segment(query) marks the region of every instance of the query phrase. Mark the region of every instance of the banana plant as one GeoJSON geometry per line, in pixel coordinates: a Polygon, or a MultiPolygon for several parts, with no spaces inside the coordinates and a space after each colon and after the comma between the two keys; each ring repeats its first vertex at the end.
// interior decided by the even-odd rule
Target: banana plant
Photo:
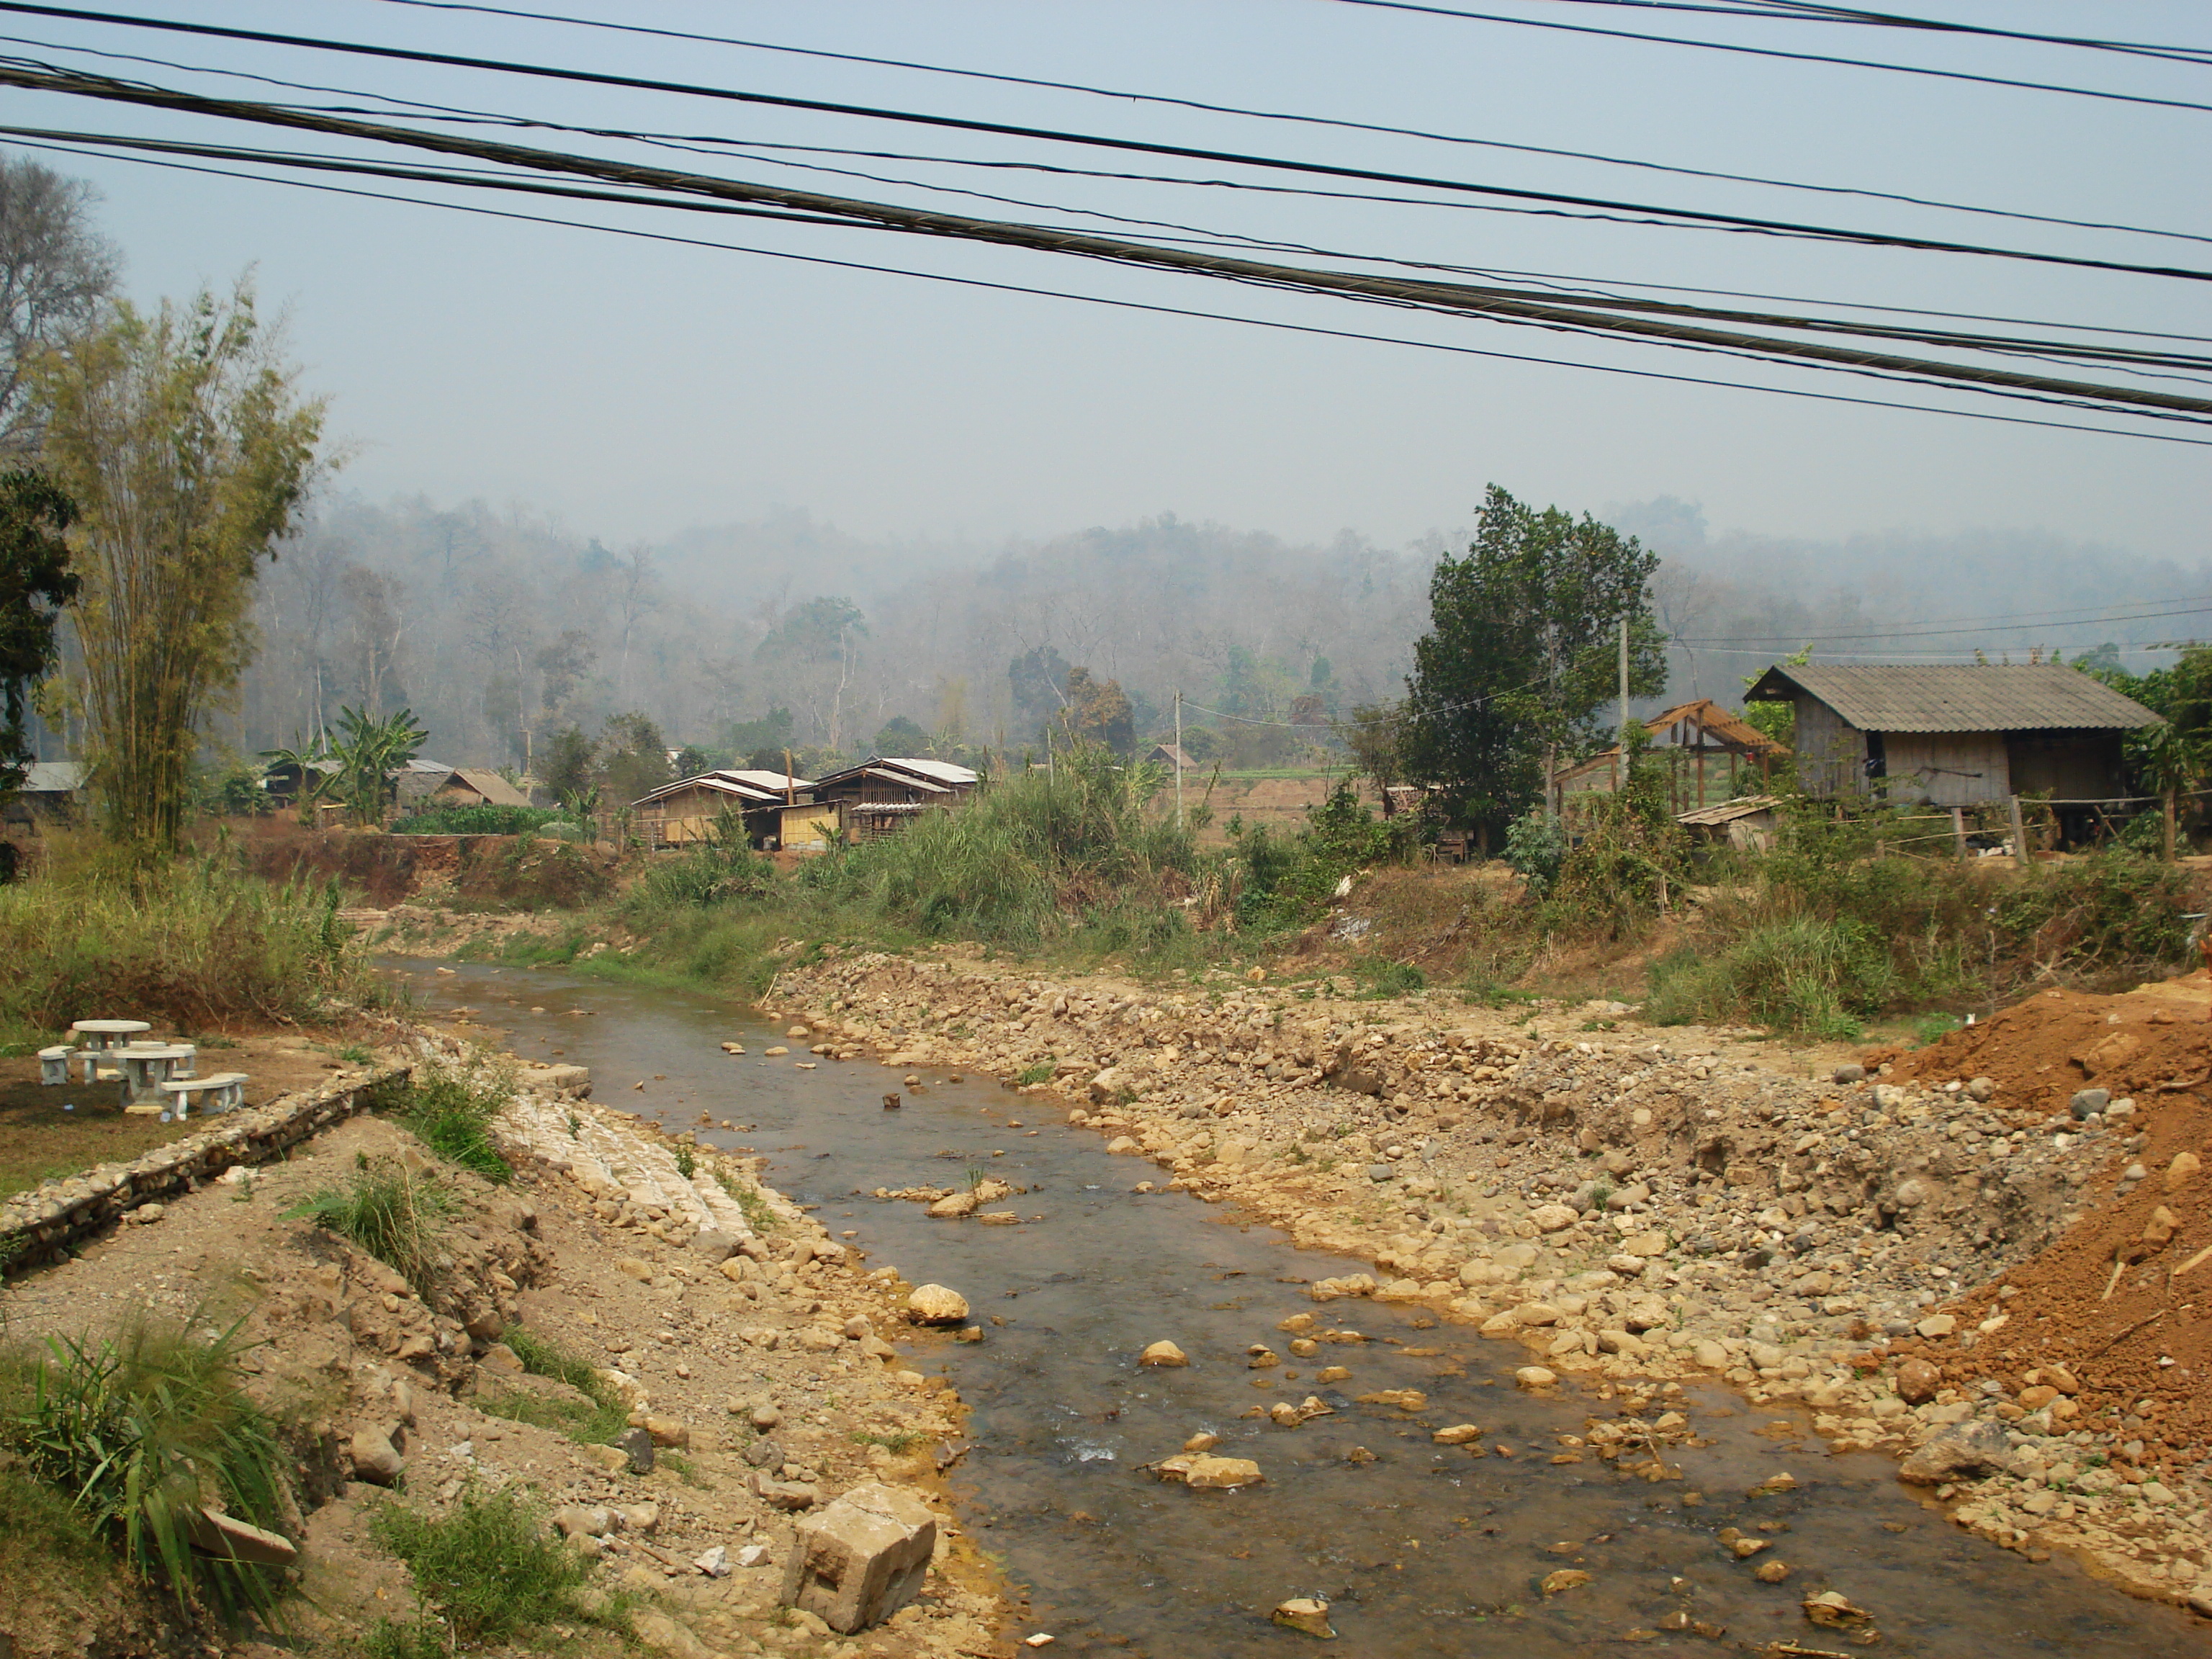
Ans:
{"type": "Polygon", "coordinates": [[[260,757],[268,763],[264,777],[289,769],[299,780],[295,801],[301,824],[313,825],[316,803],[331,790],[337,776],[331,768],[331,756],[321,738],[302,747],[295,732],[295,746],[260,751],[260,757]]]}
{"type": "Polygon", "coordinates": [[[415,758],[428,735],[407,708],[380,720],[360,708],[346,707],[341,709],[337,739],[332,746],[332,757],[338,764],[337,790],[359,825],[380,823],[392,794],[392,775],[415,758]]]}

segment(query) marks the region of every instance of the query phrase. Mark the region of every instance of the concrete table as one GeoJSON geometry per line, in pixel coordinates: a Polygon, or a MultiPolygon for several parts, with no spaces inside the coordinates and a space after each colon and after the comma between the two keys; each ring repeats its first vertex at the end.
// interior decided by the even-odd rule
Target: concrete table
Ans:
{"type": "Polygon", "coordinates": [[[96,1081],[99,1066],[115,1048],[150,1030],[151,1027],[147,1021],[89,1019],[73,1023],[70,1034],[80,1039],[79,1054],[85,1065],[85,1083],[96,1081]]]}
{"type": "Polygon", "coordinates": [[[123,1068],[123,1105],[127,1109],[157,1094],[156,1085],[167,1080],[191,1078],[195,1072],[197,1050],[195,1045],[137,1042],[110,1049],[109,1054],[123,1068]]]}

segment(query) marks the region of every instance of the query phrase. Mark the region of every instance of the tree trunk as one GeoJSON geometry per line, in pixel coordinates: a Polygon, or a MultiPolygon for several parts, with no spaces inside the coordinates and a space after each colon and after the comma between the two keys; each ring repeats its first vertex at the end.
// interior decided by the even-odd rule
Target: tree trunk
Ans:
{"type": "Polygon", "coordinates": [[[2176,789],[2170,787],[2164,792],[2163,810],[2163,855],[2166,862],[2172,863],[2175,860],[2178,808],[2176,789]]]}

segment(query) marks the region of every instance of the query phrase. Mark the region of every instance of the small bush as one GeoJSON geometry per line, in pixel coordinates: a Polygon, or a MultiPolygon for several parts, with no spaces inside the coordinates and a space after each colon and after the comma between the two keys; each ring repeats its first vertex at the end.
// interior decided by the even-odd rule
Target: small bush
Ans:
{"type": "Polygon", "coordinates": [[[1049,1082],[1057,1068],[1054,1061],[1046,1060],[1024,1068],[1017,1074],[1017,1083],[1024,1087],[1049,1082]]]}
{"type": "Polygon", "coordinates": [[[486,1064],[465,1068],[423,1065],[408,1080],[380,1090],[373,1103],[380,1109],[390,1111],[439,1157],[501,1185],[511,1180],[514,1171],[491,1140],[489,1125],[512,1097],[514,1084],[510,1075],[486,1064]]]}
{"type": "MultiPolygon", "coordinates": [[[[501,1642],[532,1632],[549,1620],[583,1617],[576,1593],[586,1581],[586,1565],[546,1525],[538,1506],[516,1489],[481,1490],[465,1489],[444,1515],[434,1516],[399,1504],[383,1507],[370,1520],[371,1537],[410,1567],[417,1595],[439,1613],[453,1641],[463,1645],[501,1642]]],[[[396,1655],[410,1651],[397,1644],[387,1650],[396,1655]]]]}
{"type": "Polygon", "coordinates": [[[272,1570],[195,1553],[190,1541],[203,1504],[215,1504],[237,1518],[272,1531],[282,1525],[284,1455],[269,1421],[242,1390],[237,1324],[212,1336],[192,1331],[188,1322],[136,1321],[112,1338],[52,1337],[45,1353],[15,1364],[0,1404],[0,1442],[30,1480],[66,1498],[92,1530],[118,1549],[131,1571],[165,1585],[183,1605],[204,1604],[230,1616],[251,1610],[273,1620],[280,1579],[272,1570]]]}
{"type": "Polygon", "coordinates": [[[1425,989],[1427,983],[1426,975],[1418,965],[1397,961],[1381,961],[1361,963],[1357,970],[1367,984],[1371,994],[1379,998],[1395,998],[1425,989]]]}
{"type": "Polygon", "coordinates": [[[287,1215],[287,1218],[304,1218],[345,1238],[402,1274],[418,1292],[428,1291],[434,1277],[437,1238],[445,1219],[455,1208],[452,1194],[432,1176],[417,1176],[392,1159],[366,1161],[351,1173],[344,1188],[322,1189],[287,1215]]]}
{"type": "Polygon", "coordinates": [[[399,820],[392,826],[392,833],[443,835],[514,835],[546,831],[557,825],[576,829],[568,814],[556,809],[482,804],[438,808],[399,820]]]}
{"type": "Polygon", "coordinates": [[[673,1160],[679,1174],[687,1182],[692,1179],[696,1170],[696,1156],[690,1146],[680,1145],[674,1149],[673,1160]]]}

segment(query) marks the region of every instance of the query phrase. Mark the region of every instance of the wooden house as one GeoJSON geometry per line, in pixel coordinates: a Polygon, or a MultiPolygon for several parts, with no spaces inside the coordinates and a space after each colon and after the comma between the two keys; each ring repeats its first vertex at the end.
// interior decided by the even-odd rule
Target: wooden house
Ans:
{"type": "Polygon", "coordinates": [[[75,822],[82,814],[87,794],[88,768],[80,762],[31,762],[19,789],[6,796],[4,823],[35,830],[40,825],[75,822]]]}
{"type": "MultiPolygon", "coordinates": [[[[1788,757],[1789,749],[1715,702],[1703,699],[1664,709],[1644,722],[1652,743],[1650,753],[1670,769],[1671,810],[1677,815],[1720,805],[1766,784],[1773,763],[1788,757]]],[[[1554,795],[1563,816],[1572,818],[1577,797],[1610,793],[1620,786],[1622,763],[1618,744],[1553,774],[1554,795]]]]}
{"type": "Polygon", "coordinates": [[[839,830],[847,842],[864,841],[897,832],[921,813],[952,808],[975,792],[980,781],[977,772],[957,764],[921,759],[878,757],[820,780],[813,786],[816,800],[837,808],[839,830]]]}
{"type": "Polygon", "coordinates": [[[1770,846],[1777,824],[1778,798],[1771,796],[1749,796],[1692,810],[1677,815],[1677,820],[1694,840],[1714,844],[1723,841],[1739,850],[1764,851],[1770,846]]]}
{"type": "Polygon", "coordinates": [[[2045,795],[2054,806],[2087,811],[2127,797],[2122,745],[2126,732],[2159,723],[2154,713],[2074,667],[2053,664],[1909,666],[1774,665],[1749,690],[1749,699],[1794,703],[1798,783],[1801,792],[1821,799],[1876,796],[1896,802],[1954,808],[2002,805],[2014,795],[2045,795]]]}
{"type": "Polygon", "coordinates": [[[720,769],[676,781],[633,802],[634,831],[651,848],[678,847],[717,839],[726,813],[735,812],[743,822],[749,844],[766,850],[786,845],[782,814],[791,805],[811,800],[816,786],[808,780],[757,769],[720,769]]]}
{"type": "Polygon", "coordinates": [[[1146,762],[1176,770],[1188,772],[1198,769],[1198,763],[1173,743],[1162,742],[1153,744],[1142,757],[1146,762]]]}
{"type": "Polygon", "coordinates": [[[403,813],[426,812],[446,807],[482,805],[529,806],[528,796],[495,771],[481,769],[454,768],[438,762],[416,759],[396,774],[393,781],[398,808],[403,813]]]}

